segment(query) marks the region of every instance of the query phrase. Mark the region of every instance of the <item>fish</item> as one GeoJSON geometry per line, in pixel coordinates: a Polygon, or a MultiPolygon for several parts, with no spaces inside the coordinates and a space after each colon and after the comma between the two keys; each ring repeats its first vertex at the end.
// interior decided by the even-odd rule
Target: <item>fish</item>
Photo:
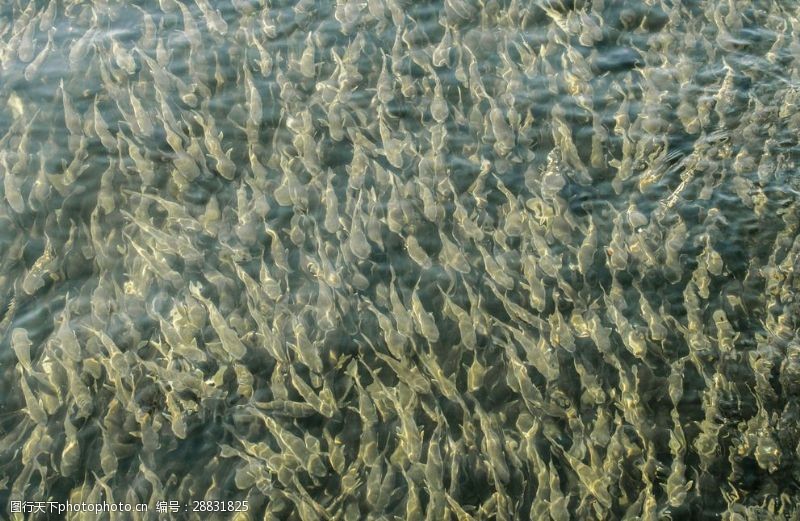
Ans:
{"type": "Polygon", "coordinates": [[[654,519],[700,513],[705,516],[797,518],[798,508],[787,477],[796,461],[797,300],[794,296],[800,217],[794,148],[797,131],[797,13],[776,2],[752,12],[736,0],[615,6],[608,2],[544,2],[448,0],[432,5],[392,0],[338,1],[326,7],[304,0],[288,10],[269,2],[160,0],[133,6],[50,2],[10,3],[0,29],[0,175],[0,339],[9,346],[3,377],[0,456],[9,500],[147,504],[223,502],[233,518],[361,519],[365,516],[418,519],[654,519]],[[166,464],[197,436],[210,438],[179,463],[166,464]]]}
{"type": "Polygon", "coordinates": [[[26,330],[21,328],[16,328],[11,333],[11,344],[18,361],[22,368],[29,373],[32,371],[32,366],[31,351],[32,343],[26,330]]]}
{"type": "Polygon", "coordinates": [[[233,360],[239,360],[243,358],[247,352],[247,349],[233,329],[231,329],[227,322],[218,309],[212,302],[203,296],[199,285],[195,284],[190,287],[192,296],[205,305],[209,314],[209,320],[223,345],[223,347],[233,360]]]}

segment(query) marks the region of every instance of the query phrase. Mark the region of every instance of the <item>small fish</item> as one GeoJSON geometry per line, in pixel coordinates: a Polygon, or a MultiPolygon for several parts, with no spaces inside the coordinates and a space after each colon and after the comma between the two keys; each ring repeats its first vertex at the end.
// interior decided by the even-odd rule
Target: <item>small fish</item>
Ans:
{"type": "Polygon", "coordinates": [[[28,336],[28,332],[24,329],[20,328],[15,328],[11,333],[11,345],[19,363],[27,373],[32,373],[32,368],[31,351],[32,343],[28,336]]]}
{"type": "Polygon", "coordinates": [[[204,304],[209,313],[209,319],[212,326],[223,345],[223,347],[233,360],[241,360],[247,352],[247,348],[243,344],[234,330],[230,328],[225,319],[214,304],[208,299],[202,296],[200,285],[194,284],[190,284],[190,290],[192,295],[204,304]]]}

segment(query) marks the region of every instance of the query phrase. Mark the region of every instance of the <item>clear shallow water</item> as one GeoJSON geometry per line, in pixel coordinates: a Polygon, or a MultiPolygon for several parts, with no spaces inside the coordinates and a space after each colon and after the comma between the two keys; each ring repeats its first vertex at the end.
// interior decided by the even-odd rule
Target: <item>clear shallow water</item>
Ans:
{"type": "Polygon", "coordinates": [[[194,500],[248,501],[248,511],[218,517],[301,519],[339,518],[478,519],[791,518],[797,514],[798,362],[794,268],[797,258],[797,8],[790,3],[739,4],[735,2],[645,3],[635,8],[615,2],[353,3],[164,2],[139,4],[37,2],[4,6],[0,23],[0,163],[4,200],[0,214],[0,435],[0,499],[7,514],[15,500],[147,503],[152,519],[160,501],[179,501],[178,518],[206,518],[194,500]]]}

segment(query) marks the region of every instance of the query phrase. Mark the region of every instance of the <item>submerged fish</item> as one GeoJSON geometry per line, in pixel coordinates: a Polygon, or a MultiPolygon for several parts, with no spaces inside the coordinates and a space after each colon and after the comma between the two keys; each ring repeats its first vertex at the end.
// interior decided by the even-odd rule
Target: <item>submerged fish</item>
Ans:
{"type": "Polygon", "coordinates": [[[14,501],[203,506],[237,519],[526,519],[797,518],[798,408],[798,257],[800,253],[800,188],[796,178],[800,51],[798,10],[788,2],[586,2],[341,0],[335,3],[175,0],[84,2],[9,2],[0,21],[0,343],[10,348],[0,362],[0,487],[14,501]]]}

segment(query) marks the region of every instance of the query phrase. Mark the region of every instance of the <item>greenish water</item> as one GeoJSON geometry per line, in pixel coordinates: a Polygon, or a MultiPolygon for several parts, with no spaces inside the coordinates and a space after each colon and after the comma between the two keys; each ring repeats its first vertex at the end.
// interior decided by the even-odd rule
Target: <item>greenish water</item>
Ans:
{"type": "Polygon", "coordinates": [[[71,513],[69,519],[797,519],[800,493],[800,344],[797,337],[798,189],[800,14],[795,2],[643,1],[268,2],[263,0],[126,2],[36,1],[0,5],[0,501],[1,519],[60,519],[64,514],[29,512],[33,502],[146,505],[146,512],[71,513]]]}

